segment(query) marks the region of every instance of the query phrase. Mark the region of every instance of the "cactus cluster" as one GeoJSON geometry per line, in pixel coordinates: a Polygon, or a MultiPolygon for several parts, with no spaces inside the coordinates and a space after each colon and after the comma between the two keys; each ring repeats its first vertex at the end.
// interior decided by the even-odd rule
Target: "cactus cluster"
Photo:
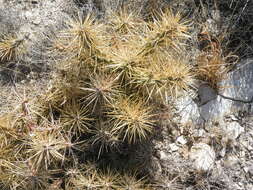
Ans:
{"type": "Polygon", "coordinates": [[[17,60],[26,52],[26,48],[25,39],[27,37],[21,38],[19,38],[16,34],[12,34],[10,35],[5,35],[0,38],[0,61],[4,61],[17,60]]]}
{"type": "MultiPolygon", "coordinates": [[[[19,109],[0,117],[0,188],[9,190],[64,189],[68,190],[81,189],[121,190],[126,189],[143,190],[152,188],[142,171],[135,171],[123,160],[113,161],[128,155],[128,150],[135,146],[149,141],[159,125],[158,109],[162,104],[167,104],[169,100],[179,97],[193,89],[197,76],[194,66],[187,60],[182,52],[186,42],[190,37],[188,30],[191,23],[183,20],[179,13],[174,13],[169,9],[153,17],[153,22],[146,21],[136,13],[124,9],[109,16],[104,22],[100,21],[93,15],[89,14],[85,16],[81,14],[67,19],[63,29],[56,34],[48,51],[51,56],[55,56],[56,64],[56,73],[51,84],[45,93],[31,100],[22,102],[19,109]],[[110,156],[111,162],[107,163],[110,156]]],[[[21,42],[12,38],[5,38],[0,44],[0,60],[11,60],[22,53],[21,42]]]]}

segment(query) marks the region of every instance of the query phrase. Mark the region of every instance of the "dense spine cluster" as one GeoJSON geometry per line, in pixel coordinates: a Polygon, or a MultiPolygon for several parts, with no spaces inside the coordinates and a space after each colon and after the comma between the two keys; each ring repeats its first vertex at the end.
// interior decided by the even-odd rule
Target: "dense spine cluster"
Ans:
{"type": "MultiPolygon", "coordinates": [[[[65,28],[58,32],[48,51],[51,56],[55,56],[57,73],[49,89],[39,97],[22,104],[19,110],[0,117],[0,188],[8,190],[64,189],[69,190],[79,189],[100,190],[146,190],[152,188],[142,171],[135,171],[126,165],[117,166],[118,162],[107,164],[106,159],[112,155],[127,155],[127,151],[132,147],[149,141],[159,125],[157,110],[162,104],[168,104],[168,100],[176,98],[185,94],[194,88],[196,78],[200,76],[205,79],[214,78],[215,74],[207,77],[209,66],[199,65],[197,69],[181,54],[186,42],[190,37],[188,30],[190,25],[188,21],[183,21],[179,13],[174,14],[172,10],[167,10],[154,17],[152,22],[145,21],[141,16],[135,13],[129,13],[126,8],[116,13],[112,13],[105,23],[100,22],[92,15],[80,15],[66,20],[65,28]]],[[[23,41],[11,35],[0,40],[0,61],[9,60],[14,60],[24,52],[23,41]]],[[[213,58],[211,62],[219,62],[213,58]]]]}

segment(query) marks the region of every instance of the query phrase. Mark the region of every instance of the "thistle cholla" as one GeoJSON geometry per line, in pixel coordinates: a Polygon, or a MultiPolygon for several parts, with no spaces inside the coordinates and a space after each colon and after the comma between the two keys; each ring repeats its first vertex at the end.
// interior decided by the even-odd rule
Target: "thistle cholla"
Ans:
{"type": "MultiPolygon", "coordinates": [[[[183,49],[185,40],[189,38],[188,31],[189,21],[182,21],[180,14],[175,14],[168,10],[155,17],[153,23],[148,23],[137,14],[124,9],[110,17],[107,23],[100,21],[90,14],[85,17],[80,14],[76,17],[67,19],[63,30],[58,31],[50,49],[50,55],[56,55],[58,73],[54,77],[51,87],[41,96],[33,100],[34,104],[18,126],[14,123],[10,128],[7,122],[0,125],[1,130],[6,130],[4,135],[0,136],[0,147],[4,149],[0,154],[5,160],[0,162],[0,172],[9,171],[5,174],[0,174],[0,187],[14,189],[26,189],[27,184],[37,183],[33,189],[49,189],[56,186],[60,188],[64,186],[66,190],[77,189],[83,189],[118,190],[125,189],[144,190],[149,188],[143,174],[131,170],[131,166],[121,164],[125,161],[118,162],[114,160],[108,164],[107,159],[114,157],[121,159],[131,153],[131,147],[141,143],[147,143],[155,132],[159,122],[156,117],[157,107],[167,102],[168,97],[177,98],[194,87],[195,77],[191,64],[184,57],[175,59],[174,53],[183,49]],[[92,169],[80,168],[80,165],[91,160],[96,160],[100,164],[92,169]],[[10,148],[17,150],[15,156],[10,152],[10,148]],[[64,175],[64,180],[56,179],[64,175]],[[20,126],[26,130],[18,130],[20,126]],[[50,174],[51,170],[57,174],[50,174]],[[126,175],[130,171],[131,175],[126,175]],[[117,163],[121,163],[120,167],[117,163]]],[[[21,52],[15,40],[11,38],[0,41],[0,60],[11,60],[21,52]]]]}

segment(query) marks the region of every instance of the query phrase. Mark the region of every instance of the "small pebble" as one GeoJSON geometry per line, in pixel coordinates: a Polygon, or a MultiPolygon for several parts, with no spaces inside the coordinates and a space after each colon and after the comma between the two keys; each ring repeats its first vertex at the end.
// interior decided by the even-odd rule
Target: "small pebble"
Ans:
{"type": "Polygon", "coordinates": [[[187,141],[184,136],[179,136],[181,137],[178,137],[176,141],[180,144],[183,145],[184,145],[188,142],[187,141]]]}
{"type": "Polygon", "coordinates": [[[170,144],[169,146],[172,152],[179,150],[179,147],[174,143],[170,144]]]}

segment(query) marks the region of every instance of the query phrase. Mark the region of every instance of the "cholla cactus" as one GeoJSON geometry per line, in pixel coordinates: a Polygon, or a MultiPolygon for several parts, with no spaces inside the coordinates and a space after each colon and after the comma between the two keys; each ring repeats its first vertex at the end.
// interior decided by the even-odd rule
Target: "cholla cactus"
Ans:
{"type": "Polygon", "coordinates": [[[92,129],[91,134],[93,135],[90,139],[90,143],[91,141],[92,145],[99,146],[98,158],[101,154],[104,150],[107,152],[112,149],[112,150],[116,148],[121,142],[118,136],[118,134],[113,131],[113,127],[107,122],[98,122],[94,128],[92,129]]]}
{"type": "Polygon", "coordinates": [[[80,13],[78,16],[73,18],[69,18],[66,22],[67,26],[65,30],[61,31],[60,31],[53,47],[55,50],[59,50],[61,52],[68,53],[73,56],[76,56],[80,58],[87,58],[94,55],[99,52],[99,48],[104,45],[103,44],[103,33],[104,25],[97,22],[95,18],[95,17],[90,14],[89,14],[84,18],[80,13]]]}
{"type": "Polygon", "coordinates": [[[68,185],[78,189],[98,189],[97,176],[97,171],[93,171],[92,173],[87,173],[79,172],[71,176],[70,181],[68,185]]]}
{"type": "Polygon", "coordinates": [[[128,98],[120,98],[113,106],[112,104],[112,109],[108,113],[111,118],[111,119],[114,124],[114,131],[121,135],[122,138],[130,143],[136,143],[137,141],[141,141],[147,139],[149,135],[150,134],[151,134],[153,130],[153,126],[155,125],[155,121],[153,120],[153,116],[151,108],[145,105],[143,101],[139,100],[134,100],[134,101],[128,98]]]}
{"type": "Polygon", "coordinates": [[[22,38],[18,38],[17,35],[7,35],[1,38],[0,39],[0,61],[5,61],[16,60],[26,52],[27,48],[25,45],[25,43],[26,37],[22,38]]]}
{"type": "Polygon", "coordinates": [[[117,13],[113,12],[111,13],[109,19],[109,23],[113,30],[117,33],[121,35],[125,35],[133,33],[137,33],[141,31],[143,31],[139,29],[144,26],[145,26],[146,23],[144,21],[140,16],[138,13],[129,11],[126,7],[116,12],[117,13]]]}
{"type": "Polygon", "coordinates": [[[183,44],[182,45],[182,41],[191,37],[188,34],[188,30],[189,22],[187,21],[182,21],[182,18],[179,13],[175,14],[170,10],[165,10],[167,11],[163,12],[157,16],[154,20],[154,22],[150,24],[150,31],[147,36],[145,44],[143,47],[142,52],[145,55],[152,53],[156,48],[163,47],[170,47],[176,50],[180,50],[183,44]]]}
{"type": "Polygon", "coordinates": [[[123,188],[119,188],[123,190],[124,189],[128,189],[143,190],[147,190],[148,188],[145,184],[145,180],[143,179],[139,179],[138,181],[136,174],[135,172],[134,174],[130,175],[125,174],[122,178],[120,182],[120,186],[123,188]]]}
{"type": "Polygon", "coordinates": [[[106,65],[106,68],[117,74],[122,84],[125,82],[130,80],[136,68],[140,67],[143,64],[145,60],[143,59],[142,55],[139,54],[140,49],[132,44],[128,43],[124,43],[119,46],[120,47],[114,48],[112,49],[110,53],[108,53],[108,57],[111,61],[110,63],[106,65]]]}
{"type": "Polygon", "coordinates": [[[95,110],[101,109],[101,107],[105,104],[110,104],[115,101],[116,98],[122,93],[120,89],[120,85],[118,83],[118,79],[115,75],[111,74],[101,73],[99,74],[94,74],[89,77],[89,81],[85,83],[85,87],[82,87],[81,90],[83,90],[85,95],[82,99],[84,103],[88,106],[91,105],[92,109],[93,113],[95,110]]]}
{"type": "Polygon", "coordinates": [[[192,67],[183,60],[170,58],[169,55],[167,57],[163,55],[159,54],[157,56],[153,56],[149,59],[150,63],[148,67],[142,68],[137,69],[134,75],[132,82],[134,84],[140,89],[144,91],[144,95],[147,95],[148,99],[162,100],[165,104],[168,97],[177,97],[184,92],[188,92],[192,88],[194,88],[195,79],[195,75],[192,71],[192,67]]]}
{"type": "Polygon", "coordinates": [[[64,136],[58,132],[43,131],[41,132],[36,132],[32,133],[26,143],[25,143],[28,147],[27,153],[30,155],[29,160],[31,160],[32,164],[33,164],[33,168],[38,169],[45,167],[45,169],[48,169],[51,164],[55,164],[58,162],[63,162],[65,159],[65,154],[64,154],[68,148],[71,148],[72,144],[73,143],[69,142],[67,138],[64,138],[64,136]]]}
{"type": "Polygon", "coordinates": [[[101,171],[97,177],[98,185],[98,189],[102,190],[106,190],[117,189],[119,188],[118,182],[120,178],[119,174],[116,174],[118,173],[112,171],[109,169],[105,170],[107,171],[102,172],[101,171]]]}
{"type": "MultiPolygon", "coordinates": [[[[189,22],[182,20],[180,14],[173,14],[170,9],[155,17],[153,23],[144,21],[141,17],[124,9],[110,17],[107,23],[100,22],[93,16],[89,14],[85,17],[79,15],[66,20],[65,28],[57,33],[56,39],[52,39],[53,43],[51,49],[52,56],[57,55],[57,70],[50,87],[43,95],[34,99],[29,108],[29,114],[20,114],[21,121],[29,121],[10,125],[0,121],[0,129],[2,133],[0,137],[0,158],[5,157],[5,168],[2,172],[8,171],[6,175],[0,175],[0,186],[8,178],[5,187],[15,189],[41,189],[60,188],[61,183],[65,183],[64,188],[68,190],[80,189],[95,190],[144,190],[148,188],[142,174],[125,175],[127,165],[117,170],[113,169],[104,169],[105,160],[109,157],[118,157],[112,159],[120,159],[130,154],[131,149],[138,144],[146,143],[152,136],[159,122],[155,114],[156,108],[167,101],[168,97],[176,98],[194,87],[195,77],[193,66],[182,55],[176,59],[173,53],[183,49],[184,41],[189,38],[188,31],[189,22]],[[91,169],[87,167],[80,168],[80,164],[92,160],[97,161],[98,165],[91,169]],[[65,176],[61,182],[54,178],[48,179],[54,176],[46,172],[55,168],[60,174],[55,176],[65,176]],[[85,149],[77,149],[77,144],[85,144],[85,149]],[[20,164],[18,160],[27,160],[29,165],[20,164]],[[69,170],[65,174],[64,170],[71,167],[75,169],[69,170]],[[29,182],[37,184],[30,188],[29,182]],[[12,148],[17,151],[13,157],[12,148]],[[30,119],[33,126],[29,128],[30,119]]],[[[22,53],[20,44],[13,36],[0,42],[0,60],[11,60],[22,53]]],[[[116,164],[123,162],[109,163],[117,168],[116,164]]],[[[2,168],[0,159],[0,172],[2,168]]]]}
{"type": "Polygon", "coordinates": [[[4,173],[0,175],[0,180],[4,185],[3,189],[4,188],[17,189],[38,190],[44,189],[49,185],[48,181],[50,178],[50,172],[48,171],[37,171],[33,168],[31,163],[29,162],[15,161],[17,162],[9,163],[5,162],[2,166],[3,170],[4,173]],[[1,179],[4,175],[5,176],[5,180],[1,179]]]}
{"type": "Polygon", "coordinates": [[[61,114],[60,121],[62,125],[62,126],[66,132],[70,133],[71,137],[73,135],[79,135],[88,131],[89,131],[89,123],[91,120],[88,115],[88,110],[84,107],[82,107],[79,103],[75,101],[70,101],[72,102],[67,103],[61,111],[61,114]]]}

